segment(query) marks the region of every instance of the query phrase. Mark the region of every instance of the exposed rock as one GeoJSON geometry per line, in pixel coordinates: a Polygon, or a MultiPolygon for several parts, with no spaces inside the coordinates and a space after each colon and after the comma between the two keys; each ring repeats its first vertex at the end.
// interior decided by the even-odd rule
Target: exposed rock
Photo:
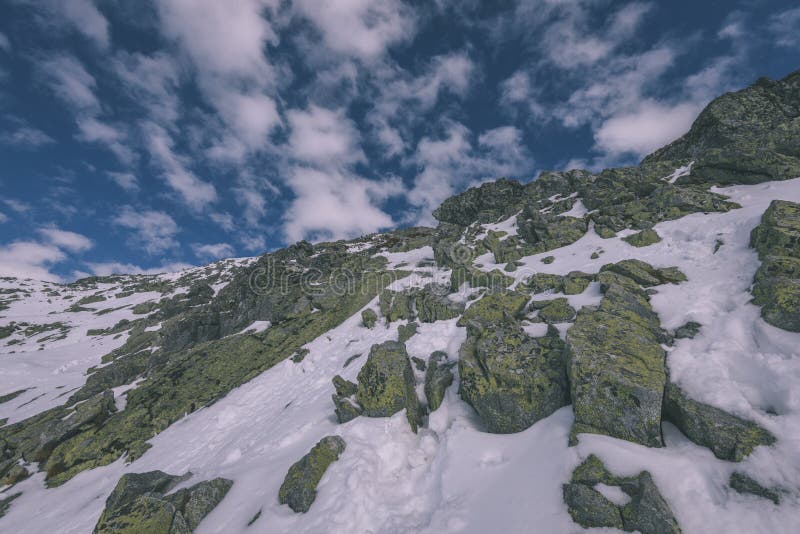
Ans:
{"type": "Polygon", "coordinates": [[[465,226],[469,225],[476,221],[484,223],[492,223],[509,217],[515,213],[517,204],[522,196],[523,186],[517,181],[501,179],[494,182],[483,184],[479,187],[471,188],[459,195],[449,198],[438,208],[433,212],[433,216],[440,221],[465,226]]]}
{"type": "Polygon", "coordinates": [[[335,414],[339,423],[342,424],[346,423],[360,416],[363,412],[361,408],[352,398],[334,394],[332,398],[335,408],[335,414]]]}
{"type": "Polygon", "coordinates": [[[415,322],[411,322],[404,325],[398,325],[398,342],[404,343],[413,337],[417,332],[419,325],[415,322]]]}
{"type": "Polygon", "coordinates": [[[800,204],[777,200],[772,202],[762,217],[761,224],[754,229],[751,235],[750,245],[757,250],[762,263],[755,276],[753,291],[754,303],[762,306],[761,314],[765,321],[777,327],[794,332],[800,332],[800,204]]]}
{"type": "Polygon", "coordinates": [[[677,427],[692,441],[711,450],[717,458],[732,461],[741,461],[760,445],[771,445],[775,440],[774,436],[754,423],[737,417],[712,406],[692,400],[675,384],[669,383],[666,387],[663,409],[663,418],[677,427]]]}
{"type": "Polygon", "coordinates": [[[425,372],[427,368],[427,363],[422,359],[418,357],[415,356],[410,358],[414,366],[417,370],[421,372],[425,372]]]}
{"type": "Polygon", "coordinates": [[[370,329],[374,328],[374,327],[377,322],[378,317],[375,311],[371,309],[367,309],[362,312],[362,323],[366,328],[370,329]]]}
{"type": "Polygon", "coordinates": [[[388,341],[381,344],[373,345],[367,360],[358,375],[358,389],[355,397],[363,410],[363,415],[370,417],[388,417],[403,409],[407,409],[407,416],[412,429],[416,432],[420,421],[419,404],[415,389],[415,380],[405,345],[394,341],[388,341]]]}
{"type": "Polygon", "coordinates": [[[690,321],[675,330],[674,337],[677,339],[691,339],[695,337],[699,332],[702,326],[701,324],[693,321],[690,321]]]}
{"type": "Polygon", "coordinates": [[[337,395],[348,397],[356,394],[357,389],[357,385],[343,378],[339,375],[336,375],[332,380],[337,395]]]}
{"type": "Polygon", "coordinates": [[[316,497],[316,489],[319,482],[330,465],[339,458],[346,448],[346,442],[339,436],[328,436],[323,438],[302,458],[290,467],[279,491],[279,500],[281,504],[287,504],[294,512],[303,513],[308,512],[316,497]]]}
{"type": "Polygon", "coordinates": [[[729,480],[730,487],[739,493],[744,494],[751,494],[771,501],[776,505],[780,504],[782,496],[780,490],[775,488],[769,488],[765,487],[749,476],[740,472],[733,472],[729,480]]]}
{"type": "Polygon", "coordinates": [[[586,219],[566,216],[550,215],[545,215],[533,210],[527,210],[522,214],[523,220],[518,219],[518,227],[519,235],[527,242],[526,255],[548,251],[568,245],[578,240],[586,233],[588,226],[586,219]]]}
{"type": "Polygon", "coordinates": [[[471,321],[477,320],[488,324],[492,324],[500,322],[507,318],[515,318],[520,317],[523,313],[529,298],[527,295],[515,291],[501,290],[488,293],[468,307],[457,323],[460,326],[465,326],[471,321]]]}
{"type": "Polygon", "coordinates": [[[563,343],[556,334],[540,338],[531,338],[524,333],[517,322],[508,320],[490,323],[484,327],[470,327],[467,340],[460,349],[459,368],[461,397],[475,409],[490,433],[512,433],[521,431],[551,414],[559,408],[569,403],[568,388],[562,355],[563,343]]]}
{"type": "Polygon", "coordinates": [[[611,474],[596,456],[590,455],[573,473],[571,481],[563,486],[563,496],[569,512],[575,522],[586,528],[616,528],[630,532],[637,531],[643,534],[679,534],[681,530],[671,511],[669,506],[660,494],[648,472],[644,471],[633,477],[618,477],[611,474]],[[618,487],[631,499],[625,504],[615,504],[594,488],[599,484],[618,487]]]}
{"type": "Polygon", "coordinates": [[[539,310],[537,317],[543,321],[549,323],[562,323],[572,321],[576,315],[575,309],[570,306],[566,298],[562,297],[556,299],[544,301],[535,301],[530,304],[532,308],[539,310]]]}
{"type": "Polygon", "coordinates": [[[600,433],[652,447],[662,447],[661,428],[661,406],[666,379],[665,352],[661,346],[664,336],[658,317],[650,306],[643,290],[633,280],[609,272],[605,282],[605,294],[597,310],[585,307],[579,312],[574,325],[568,330],[566,338],[568,368],[575,419],[571,439],[574,444],[576,434],[581,432],[600,433]]]}
{"type": "Polygon", "coordinates": [[[430,413],[434,411],[442,404],[447,388],[453,383],[454,377],[452,369],[456,362],[448,362],[448,358],[447,354],[441,351],[435,351],[430,357],[427,366],[424,389],[430,413]]]}
{"type": "Polygon", "coordinates": [[[583,293],[592,281],[594,280],[595,276],[590,274],[584,273],[580,271],[572,271],[563,277],[562,290],[565,295],[575,295],[583,293]]]}
{"type": "Polygon", "coordinates": [[[555,257],[553,256],[548,256],[541,259],[541,262],[545,264],[551,264],[555,261],[555,257]]]}
{"type": "Polygon", "coordinates": [[[624,241],[635,247],[645,247],[662,241],[660,237],[654,229],[646,229],[622,239],[624,241]]]}
{"type": "MultiPolygon", "coordinates": [[[[616,273],[629,278],[638,284],[644,287],[649,287],[669,283],[676,284],[687,280],[686,276],[675,267],[670,267],[658,269],[643,261],[634,259],[627,259],[614,264],[610,264],[604,265],[601,269],[601,273],[608,272],[616,273]]],[[[602,284],[602,279],[599,274],[598,279],[602,284]]]]}
{"type": "Polygon", "coordinates": [[[137,534],[143,532],[155,534],[187,534],[192,532],[200,523],[223,499],[233,484],[230,480],[219,478],[203,482],[168,495],[165,495],[177,485],[188,478],[191,474],[181,477],[169,475],[160,471],[154,471],[140,474],[132,473],[123,475],[107,500],[105,508],[94,530],[95,534],[110,533],[124,533],[137,534]]]}
{"type": "Polygon", "coordinates": [[[475,268],[457,267],[451,272],[450,286],[453,291],[459,290],[464,283],[468,283],[472,288],[485,287],[494,290],[504,289],[514,283],[514,279],[506,275],[497,269],[492,270],[488,273],[475,268]]]}
{"type": "Polygon", "coordinates": [[[9,495],[1,499],[0,500],[0,519],[5,515],[13,501],[22,495],[21,491],[9,495]]]}
{"type": "Polygon", "coordinates": [[[380,297],[380,306],[382,315],[386,317],[388,322],[405,319],[411,321],[418,318],[421,322],[428,323],[458,317],[464,310],[463,304],[448,299],[449,287],[433,284],[429,284],[422,288],[411,288],[401,291],[385,290],[380,297]]]}

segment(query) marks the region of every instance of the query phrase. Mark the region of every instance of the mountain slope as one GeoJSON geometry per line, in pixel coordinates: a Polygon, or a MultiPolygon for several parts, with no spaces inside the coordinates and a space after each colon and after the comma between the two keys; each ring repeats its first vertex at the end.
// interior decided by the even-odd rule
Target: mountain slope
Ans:
{"type": "Polygon", "coordinates": [[[750,289],[765,258],[792,254],[800,247],[790,224],[759,258],[750,237],[774,199],[800,203],[800,170],[795,165],[798,130],[797,74],[778,82],[761,81],[744,91],[723,96],[706,109],[686,136],[645,159],[639,168],[547,173],[528,185],[501,179],[449,199],[436,212],[439,228],[401,230],[345,242],[296,245],[256,259],[231,260],[174,275],[93,279],[66,286],[10,279],[2,280],[0,395],[24,391],[0,404],[3,476],[11,483],[0,496],[8,505],[0,529],[16,532],[87,532],[93,529],[121,475],[157,470],[190,477],[171,487],[174,492],[220,476],[234,483],[196,532],[528,532],[533,524],[543,532],[579,532],[581,499],[566,502],[562,484],[574,481],[599,502],[630,531],[637,522],[625,477],[649,480],[684,532],[794,532],[800,524],[799,400],[793,390],[800,375],[800,333],[780,329],[761,318],[764,291],[757,306],[750,289]],[[425,363],[438,350],[456,375],[439,405],[414,432],[402,410],[389,417],[359,417],[340,425],[334,414],[334,376],[365,385],[363,370],[373,347],[400,337],[417,366],[411,379],[424,406],[425,363]],[[326,435],[341,435],[347,448],[322,476],[311,510],[301,515],[278,503],[278,491],[290,466],[326,435]],[[541,373],[530,342],[558,353],[545,386],[560,372],[571,385],[570,400],[524,413],[541,373]],[[644,397],[618,395],[631,384],[652,396],[648,439],[620,431],[618,423],[638,425],[644,397]],[[575,385],[591,365],[618,403],[595,417],[591,411],[611,399],[606,389],[588,395],[575,385]],[[734,471],[778,492],[780,504],[735,490],[734,471]],[[595,454],[613,474],[584,483],[575,468],[595,454]],[[639,367],[645,345],[658,378],[643,380],[639,367]],[[585,359],[577,358],[579,329],[586,330],[585,359]],[[675,400],[678,387],[689,405],[663,409],[675,400]],[[621,331],[616,339],[593,337],[593,331],[621,331]],[[361,314],[373,309],[377,323],[370,329],[361,314]],[[479,380],[462,380],[477,364],[479,380]],[[505,417],[519,425],[505,435],[505,417]]]}

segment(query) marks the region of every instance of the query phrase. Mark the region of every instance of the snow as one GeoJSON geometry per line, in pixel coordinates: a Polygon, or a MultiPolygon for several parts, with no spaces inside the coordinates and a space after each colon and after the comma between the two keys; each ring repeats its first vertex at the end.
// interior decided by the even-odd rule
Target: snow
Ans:
{"type": "Polygon", "coordinates": [[[691,169],[694,163],[694,160],[687,165],[682,167],[677,168],[672,174],[662,179],[673,185],[680,177],[687,176],[691,174],[691,169]]]}
{"type": "Polygon", "coordinates": [[[237,335],[241,334],[248,333],[252,334],[259,333],[266,331],[271,325],[271,321],[254,321],[251,325],[241,331],[237,335]]]}
{"type": "Polygon", "coordinates": [[[584,217],[585,215],[589,213],[588,209],[583,205],[582,199],[576,199],[575,203],[571,209],[565,212],[559,214],[559,216],[566,216],[580,218],[584,217]]]}
{"type": "MultiPolygon", "coordinates": [[[[571,407],[565,407],[517,435],[487,434],[473,410],[457,396],[458,382],[448,389],[443,403],[417,435],[412,433],[402,412],[386,419],[359,418],[340,426],[333,415],[331,378],[337,374],[353,381],[367,358],[363,356],[343,369],[344,361],[356,354],[366,355],[373,344],[397,338],[397,323],[365,329],[359,312],[306,346],[310,352],[300,364],[286,360],[233,391],[213,405],[185,417],[151,440],[152,448],[132,465],[122,461],[81,474],[59,488],[45,489],[41,472],[16,486],[23,493],[0,521],[0,531],[77,533],[90,532],[121,474],[159,469],[175,474],[193,471],[192,483],[222,475],[235,481],[230,493],[199,527],[198,533],[276,532],[317,533],[389,532],[394,533],[579,532],[562,503],[561,485],[569,480],[572,470],[591,453],[599,456],[613,473],[625,476],[648,470],[686,533],[792,533],[800,531],[800,393],[800,334],[782,331],[763,323],[748,291],[759,260],[747,244],[750,232],[774,197],[800,202],[800,179],[790,181],[715,189],[744,207],[727,213],[698,214],[655,225],[663,241],[645,248],[633,248],[618,237],[604,240],[591,231],[571,246],[522,259],[524,265],[510,275],[520,282],[535,272],[597,272],[602,265],[634,256],[658,267],[677,266],[690,277],[687,283],[658,286],[651,302],[666,328],[673,329],[692,319],[704,325],[696,338],[679,340],[667,355],[671,376],[694,397],[757,422],[778,436],[774,447],[760,447],[741,464],[717,460],[709,450],[693,444],[671,425],[664,424],[666,448],[653,449],[605,436],[582,434],[576,448],[566,446],[572,419],[571,407]],[[297,514],[278,504],[277,493],[287,469],[325,435],[341,434],[348,447],[319,483],[317,500],[307,514],[297,514]],[[781,505],[731,491],[726,484],[733,470],[742,470],[768,484],[790,489],[781,505]],[[552,254],[556,261],[545,265],[539,260],[552,254]],[[250,528],[246,523],[261,510],[261,516],[250,528]],[[598,248],[605,251],[597,260],[589,258],[598,248]],[[716,239],[725,243],[714,255],[716,239]]],[[[18,405],[44,392],[48,395],[25,414],[29,415],[55,403],[56,386],[79,386],[86,368],[121,340],[79,338],[79,330],[113,324],[130,311],[122,310],[103,316],[75,313],[73,336],[42,351],[26,341],[23,360],[2,345],[1,391],[37,386],[14,401],[0,405],[0,417],[17,417],[18,405]]],[[[452,320],[423,325],[407,344],[410,355],[426,359],[433,350],[443,350],[454,360],[467,333],[452,320]]],[[[404,253],[381,253],[391,265],[405,270],[434,255],[430,247],[404,253]]],[[[415,274],[395,283],[398,288],[447,278],[448,271],[420,267],[415,274]]],[[[35,299],[13,303],[7,318],[44,313],[48,308],[35,299]]],[[[573,307],[597,304],[601,297],[596,283],[582,295],[567,296],[573,307]]],[[[612,499],[624,498],[615,488],[597,487],[612,499]]],[[[495,268],[490,256],[479,258],[484,270],[495,268]]],[[[540,333],[544,325],[527,324],[530,334],[540,333]]],[[[377,298],[365,307],[377,308],[377,298]]]]}

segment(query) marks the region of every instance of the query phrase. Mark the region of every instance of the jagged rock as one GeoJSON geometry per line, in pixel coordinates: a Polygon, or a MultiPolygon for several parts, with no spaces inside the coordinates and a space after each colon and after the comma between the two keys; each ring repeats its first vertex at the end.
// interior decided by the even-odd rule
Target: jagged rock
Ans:
{"type": "Polygon", "coordinates": [[[482,287],[486,287],[493,290],[503,289],[513,284],[514,279],[504,274],[496,268],[488,273],[475,268],[458,267],[452,270],[450,281],[450,286],[451,290],[455,291],[459,290],[464,283],[468,283],[473,288],[482,287]]]}
{"type": "Polygon", "coordinates": [[[425,372],[427,368],[427,363],[422,359],[418,357],[414,356],[415,357],[411,357],[411,360],[417,370],[421,372],[425,372]]]}
{"type": "Polygon", "coordinates": [[[448,320],[459,316],[463,311],[463,305],[448,298],[449,288],[434,284],[429,284],[422,288],[410,288],[399,292],[387,290],[380,295],[380,306],[382,315],[386,317],[388,322],[405,319],[411,321],[418,319],[422,322],[429,323],[441,320],[448,320]]]}
{"type": "Polygon", "coordinates": [[[691,339],[695,337],[699,332],[702,326],[701,324],[693,321],[690,321],[685,324],[677,329],[676,330],[674,335],[675,339],[691,339]]]}
{"type": "Polygon", "coordinates": [[[465,326],[471,321],[477,320],[485,323],[492,324],[500,322],[507,318],[515,318],[520,317],[523,313],[529,298],[527,295],[515,291],[501,290],[488,293],[468,307],[458,322],[458,326],[465,326]]]}
{"type": "Polygon", "coordinates": [[[330,465],[339,458],[346,448],[346,442],[339,436],[328,436],[323,438],[302,458],[290,467],[279,491],[279,500],[281,504],[287,504],[294,512],[303,513],[308,512],[316,497],[316,487],[330,465]]]}
{"type": "Polygon", "coordinates": [[[800,332],[800,204],[777,200],[772,202],[761,218],[761,224],[752,231],[750,245],[757,250],[762,263],[755,276],[753,289],[754,303],[762,306],[761,314],[765,321],[777,327],[794,332],[800,332]]]}
{"type": "Polygon", "coordinates": [[[492,223],[509,217],[516,212],[516,207],[522,195],[523,187],[519,182],[511,180],[501,179],[494,182],[482,184],[481,186],[468,189],[465,193],[446,199],[440,207],[433,211],[433,216],[439,221],[463,226],[467,226],[476,221],[484,223],[492,223]]]}
{"type": "Polygon", "coordinates": [[[370,417],[388,417],[403,409],[407,409],[407,416],[412,429],[416,432],[420,421],[419,404],[415,389],[415,380],[405,345],[394,341],[388,341],[381,344],[373,345],[367,360],[358,375],[358,389],[355,397],[363,410],[363,415],[370,417]]]}
{"type": "Polygon", "coordinates": [[[435,351],[430,357],[427,366],[424,389],[430,413],[434,411],[442,404],[447,388],[453,383],[454,377],[452,369],[456,362],[447,362],[448,358],[447,354],[441,351],[435,351]]]}
{"type": "Polygon", "coordinates": [[[411,322],[405,325],[398,325],[398,342],[404,343],[410,339],[416,334],[419,326],[416,322],[411,322]]]}
{"type": "Polygon", "coordinates": [[[739,493],[744,494],[751,494],[771,501],[776,505],[780,504],[782,496],[780,490],[775,488],[768,488],[763,486],[746,474],[739,472],[733,472],[729,480],[730,487],[739,493]]]}
{"type": "Polygon", "coordinates": [[[676,284],[687,280],[686,276],[675,267],[670,267],[658,269],[643,261],[634,259],[627,259],[614,264],[610,264],[604,265],[601,269],[601,273],[598,277],[598,281],[603,282],[602,278],[602,274],[606,272],[616,273],[629,278],[638,284],[644,287],[649,287],[669,283],[676,284]]]}
{"type": "Polygon", "coordinates": [[[0,500],[0,519],[5,515],[13,501],[22,495],[21,491],[9,495],[1,499],[0,500]]]}
{"type": "Polygon", "coordinates": [[[570,306],[566,298],[563,297],[546,301],[535,301],[531,303],[531,307],[539,310],[537,317],[543,321],[549,323],[562,323],[570,321],[574,319],[576,315],[575,309],[570,306]]]}
{"type": "Polygon", "coordinates": [[[25,393],[29,389],[22,389],[7,393],[9,394],[0,395],[0,404],[2,404],[10,401],[25,393]]]}
{"type": "Polygon", "coordinates": [[[336,375],[332,380],[337,395],[348,397],[356,394],[357,390],[357,385],[343,378],[339,375],[336,375]]]}
{"type": "Polygon", "coordinates": [[[624,241],[635,247],[645,247],[662,241],[660,237],[654,229],[646,229],[622,239],[624,241]]]}
{"type": "Polygon", "coordinates": [[[663,418],[677,427],[692,441],[711,450],[717,458],[732,461],[741,461],[760,445],[771,445],[775,440],[773,435],[752,422],[744,420],[714,407],[692,400],[676,384],[670,383],[666,386],[663,408],[663,418]]]}
{"type": "Polygon", "coordinates": [[[559,275],[546,273],[536,273],[526,280],[525,285],[530,289],[532,293],[541,293],[546,291],[559,292],[563,291],[563,277],[559,275]]]}
{"type": "Polygon", "coordinates": [[[532,253],[539,253],[569,245],[582,237],[588,231],[588,224],[586,219],[573,217],[544,214],[531,210],[526,210],[523,214],[524,220],[518,220],[518,233],[529,245],[526,249],[526,255],[532,253]]]}
{"type": "Polygon", "coordinates": [[[526,335],[516,321],[509,320],[476,327],[471,325],[467,339],[460,349],[459,372],[461,380],[459,391],[461,397],[475,409],[490,433],[512,433],[522,431],[559,408],[569,403],[568,388],[562,355],[563,343],[557,335],[551,335],[541,338],[532,338],[526,335]]]}
{"type": "Polygon", "coordinates": [[[370,329],[374,328],[374,327],[377,322],[378,317],[374,310],[370,309],[365,309],[367,310],[362,311],[362,323],[366,328],[370,329]]]}
{"type": "Polygon", "coordinates": [[[605,282],[605,294],[597,310],[585,307],[578,313],[575,323],[568,331],[566,337],[566,351],[575,419],[571,439],[573,444],[577,433],[584,432],[604,434],[653,447],[662,447],[661,426],[661,406],[666,379],[665,352],[661,346],[664,336],[658,317],[650,306],[643,290],[631,279],[609,272],[605,282]]]}
{"type": "Polygon", "coordinates": [[[26,468],[14,462],[9,468],[5,469],[0,466],[0,473],[2,473],[2,477],[0,477],[0,486],[13,485],[31,475],[26,468]]]}
{"type": "Polygon", "coordinates": [[[594,280],[595,276],[590,274],[584,273],[580,271],[572,271],[563,278],[561,291],[562,290],[565,295],[575,295],[583,293],[592,281],[594,280]]]}
{"type": "Polygon", "coordinates": [[[483,241],[484,246],[493,253],[495,259],[495,263],[502,263],[513,262],[520,259],[523,256],[519,241],[515,236],[507,236],[506,232],[500,232],[491,230],[487,232],[487,236],[483,241]]]}
{"type": "Polygon", "coordinates": [[[113,533],[124,533],[137,534],[143,532],[155,534],[189,534],[199,525],[203,518],[220,503],[234,483],[229,480],[219,478],[203,482],[168,495],[165,494],[191,475],[181,477],[169,475],[159,471],[138,474],[134,473],[123,475],[107,500],[105,508],[94,530],[94,534],[113,533]]]}
{"type": "Polygon", "coordinates": [[[633,477],[618,477],[611,474],[596,456],[591,455],[574,471],[570,483],[563,485],[563,496],[569,512],[575,522],[586,528],[616,528],[630,532],[637,531],[643,534],[679,534],[681,530],[671,511],[669,506],[660,494],[648,472],[644,471],[633,477]],[[628,503],[621,505],[613,503],[594,488],[599,484],[618,487],[631,498],[628,503]]]}

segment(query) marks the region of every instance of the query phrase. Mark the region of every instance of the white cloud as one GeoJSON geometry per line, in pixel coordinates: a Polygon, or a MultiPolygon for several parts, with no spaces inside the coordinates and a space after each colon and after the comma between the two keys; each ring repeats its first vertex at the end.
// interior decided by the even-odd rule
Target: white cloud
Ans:
{"type": "Polygon", "coordinates": [[[770,19],[770,29],[774,35],[775,41],[778,45],[791,48],[800,46],[800,33],[797,28],[800,28],[800,7],[796,7],[774,15],[770,19]]]}
{"type": "Polygon", "coordinates": [[[131,241],[134,246],[141,248],[149,254],[158,254],[179,246],[175,238],[179,231],[178,225],[167,213],[151,210],[138,211],[130,206],[125,206],[119,215],[113,219],[113,223],[133,231],[131,241]]]}
{"type": "Polygon", "coordinates": [[[8,221],[8,215],[7,217],[4,213],[0,212],[0,224],[4,223],[8,221]]]}
{"type": "Polygon", "coordinates": [[[310,168],[298,167],[293,170],[289,183],[296,196],[285,214],[284,234],[288,241],[296,241],[301,239],[330,240],[354,237],[394,226],[395,222],[390,216],[375,205],[403,192],[402,183],[397,179],[378,182],[339,172],[335,170],[325,171],[310,168]]]}
{"type": "Polygon", "coordinates": [[[146,109],[151,118],[162,124],[172,124],[178,119],[180,106],[178,88],[180,81],[180,72],[175,60],[167,54],[162,52],[156,53],[150,56],[138,53],[128,53],[123,51],[117,53],[111,61],[113,71],[122,83],[122,89],[132,100],[146,109]]]}
{"type": "Polygon", "coordinates": [[[63,54],[42,61],[40,65],[40,71],[47,81],[54,93],[77,112],[97,114],[100,109],[100,104],[94,93],[96,82],[95,78],[87,72],[83,65],[74,56],[63,54]]]}
{"type": "Polygon", "coordinates": [[[187,163],[173,151],[173,142],[171,136],[161,126],[151,123],[144,127],[145,134],[148,138],[148,146],[151,155],[163,171],[164,178],[169,186],[178,193],[184,202],[192,209],[196,211],[201,211],[207,206],[217,200],[217,193],[213,184],[204,181],[193,174],[187,167],[187,163]]]}
{"type": "Polygon", "coordinates": [[[179,262],[172,262],[161,264],[160,266],[149,268],[144,268],[130,263],[112,262],[94,262],[86,264],[93,274],[100,276],[108,276],[114,274],[156,274],[178,272],[195,266],[190,264],[179,262]]]}
{"type": "Polygon", "coordinates": [[[1,33],[0,34],[0,50],[3,50],[7,52],[11,50],[11,45],[9,40],[5,34],[1,33]]]}
{"type": "Polygon", "coordinates": [[[121,188],[129,192],[135,192],[139,190],[138,180],[135,175],[130,173],[114,172],[107,172],[109,178],[117,184],[121,188]]]}
{"type": "Polygon", "coordinates": [[[0,134],[0,143],[24,149],[33,149],[54,143],[54,139],[42,131],[28,126],[21,126],[13,131],[0,134]]]}
{"type": "Polygon", "coordinates": [[[1,201],[12,210],[18,213],[25,213],[31,210],[31,205],[25,202],[14,199],[7,198],[1,201]]]}
{"type": "Polygon", "coordinates": [[[235,226],[233,218],[229,213],[223,212],[213,212],[208,215],[211,220],[217,224],[222,228],[227,231],[231,231],[235,229],[235,226]]]}
{"type": "Polygon", "coordinates": [[[212,261],[224,258],[234,257],[235,251],[231,245],[226,243],[208,244],[196,244],[191,245],[196,256],[203,261],[212,261]]]}
{"type": "Polygon", "coordinates": [[[532,171],[533,161],[523,143],[521,131],[514,127],[506,126],[487,131],[479,136],[476,144],[472,132],[461,123],[448,123],[443,135],[436,137],[425,137],[419,142],[413,160],[421,169],[408,196],[408,201],[419,210],[415,222],[419,224],[434,224],[430,213],[457,190],[482,181],[502,177],[523,177],[532,171]]]}
{"type": "Polygon", "coordinates": [[[292,110],[287,113],[288,120],[291,130],[289,142],[289,148],[293,157],[298,160],[325,166],[334,165],[344,165],[364,160],[365,156],[358,145],[360,136],[354,123],[346,117],[343,110],[330,110],[313,105],[305,110],[292,110]]]}
{"type": "Polygon", "coordinates": [[[82,252],[91,249],[94,245],[92,241],[84,235],[51,227],[38,229],[38,233],[50,244],[66,250],[70,252],[82,252]]]}
{"type": "Polygon", "coordinates": [[[411,39],[415,32],[415,15],[401,0],[296,0],[295,8],[315,24],[321,33],[326,45],[333,51],[367,60],[382,56],[391,45],[411,39]]]}
{"type": "Polygon", "coordinates": [[[77,124],[79,131],[77,138],[82,141],[93,143],[98,143],[106,146],[111,152],[115,154],[120,161],[126,164],[130,164],[134,161],[136,157],[133,151],[129,149],[125,142],[127,138],[127,134],[124,130],[101,121],[93,117],[77,118],[77,124]]]}
{"type": "Polygon", "coordinates": [[[6,245],[0,245],[0,275],[5,276],[52,281],[60,281],[60,277],[50,272],[52,266],[66,259],[66,255],[59,247],[30,241],[16,241],[6,245]]]}
{"type": "Polygon", "coordinates": [[[646,101],[641,103],[635,111],[617,115],[605,121],[595,133],[597,147],[608,154],[615,155],[629,153],[642,157],[678,138],[687,132],[702,107],[695,103],[682,103],[671,106],[652,101],[646,101]]]}
{"type": "Polygon", "coordinates": [[[53,22],[69,23],[74,29],[88,38],[99,47],[104,49],[109,47],[110,42],[108,22],[92,0],[45,0],[44,4],[53,12],[53,22]]]}

